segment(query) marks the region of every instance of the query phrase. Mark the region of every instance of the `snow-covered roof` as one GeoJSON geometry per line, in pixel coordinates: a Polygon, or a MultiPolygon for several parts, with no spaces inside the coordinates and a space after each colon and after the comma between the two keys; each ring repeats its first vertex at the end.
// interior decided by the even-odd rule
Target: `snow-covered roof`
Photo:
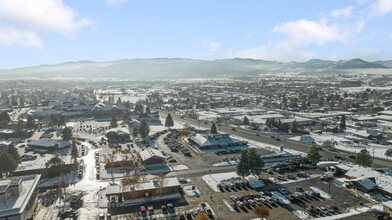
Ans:
{"type": "Polygon", "coordinates": [[[293,117],[295,118],[281,119],[281,123],[293,123],[294,121],[299,122],[308,122],[313,121],[312,119],[300,117],[293,117]]]}
{"type": "Polygon", "coordinates": [[[118,185],[108,186],[106,189],[106,195],[121,193],[131,191],[140,191],[159,188],[162,187],[171,187],[180,186],[180,184],[177,178],[178,177],[168,177],[170,178],[165,178],[161,180],[150,180],[146,182],[136,184],[128,185],[118,185]]]}
{"type": "Polygon", "coordinates": [[[113,128],[106,130],[105,134],[106,132],[106,134],[110,132],[114,132],[118,134],[119,135],[130,135],[130,132],[128,127],[121,127],[119,128],[113,128]]]}
{"type": "Polygon", "coordinates": [[[353,168],[348,171],[347,171],[345,175],[352,178],[369,178],[374,177],[376,181],[376,183],[378,187],[383,189],[384,190],[392,193],[392,176],[386,175],[381,173],[377,171],[372,168],[359,166],[360,165],[354,165],[353,168]]]}
{"type": "Polygon", "coordinates": [[[390,201],[383,202],[382,204],[390,209],[392,209],[392,200],[388,200],[390,201]]]}
{"type": "Polygon", "coordinates": [[[377,187],[376,183],[371,180],[372,179],[366,178],[363,178],[359,179],[355,179],[350,181],[356,182],[368,190],[371,190],[376,188],[377,187]]]}
{"type": "Polygon", "coordinates": [[[41,177],[42,176],[37,174],[35,175],[31,175],[27,176],[17,177],[15,178],[22,180],[22,189],[19,193],[19,197],[13,197],[6,199],[5,203],[0,203],[0,217],[1,219],[13,216],[22,214],[25,210],[29,202],[31,197],[35,190],[38,184],[41,177]]]}
{"type": "Polygon", "coordinates": [[[300,141],[303,142],[307,143],[311,143],[315,142],[315,140],[312,136],[308,135],[303,135],[300,137],[300,141]]]}
{"type": "Polygon", "coordinates": [[[140,152],[139,154],[142,160],[145,161],[152,157],[156,156],[161,158],[165,158],[161,151],[151,148],[146,148],[146,149],[140,152]]]}
{"type": "Polygon", "coordinates": [[[229,135],[229,134],[220,133],[216,134],[204,133],[198,133],[195,135],[190,137],[190,139],[194,141],[197,145],[201,147],[205,146],[224,145],[228,145],[234,143],[239,143],[243,141],[231,138],[229,135]]]}
{"type": "Polygon", "coordinates": [[[70,141],[56,140],[48,138],[43,138],[41,139],[29,142],[28,145],[31,146],[46,148],[52,148],[56,147],[59,148],[63,148],[67,147],[71,145],[71,143],[70,141]]]}

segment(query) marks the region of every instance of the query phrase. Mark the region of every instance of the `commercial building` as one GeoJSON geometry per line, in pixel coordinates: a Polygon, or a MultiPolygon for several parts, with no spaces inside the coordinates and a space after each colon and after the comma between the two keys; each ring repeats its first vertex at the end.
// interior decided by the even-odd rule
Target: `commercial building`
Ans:
{"type": "Polygon", "coordinates": [[[230,134],[224,133],[213,134],[209,132],[205,132],[207,133],[198,133],[188,138],[188,141],[192,144],[196,145],[200,150],[222,150],[237,149],[246,148],[248,147],[248,143],[247,141],[243,141],[236,139],[230,137],[230,134]]]}
{"type": "Polygon", "coordinates": [[[106,197],[107,201],[107,208],[118,207],[138,205],[142,205],[159,201],[175,200],[181,198],[180,190],[181,186],[177,178],[175,177],[169,177],[171,178],[158,179],[150,180],[146,182],[133,184],[121,185],[115,185],[109,186],[105,189],[104,193],[106,197]]]}
{"type": "Polygon", "coordinates": [[[0,219],[11,220],[23,220],[32,218],[32,209],[38,193],[38,185],[41,175],[31,175],[27,176],[15,177],[7,179],[0,179],[0,219]]]}
{"type": "Polygon", "coordinates": [[[48,138],[44,138],[37,140],[28,142],[28,147],[32,148],[51,149],[61,149],[66,148],[71,146],[71,142],[69,141],[60,140],[56,140],[48,138]]]}
{"type": "Polygon", "coordinates": [[[139,153],[139,155],[141,159],[143,165],[162,164],[166,163],[165,162],[165,158],[161,151],[149,147],[139,153]]]}

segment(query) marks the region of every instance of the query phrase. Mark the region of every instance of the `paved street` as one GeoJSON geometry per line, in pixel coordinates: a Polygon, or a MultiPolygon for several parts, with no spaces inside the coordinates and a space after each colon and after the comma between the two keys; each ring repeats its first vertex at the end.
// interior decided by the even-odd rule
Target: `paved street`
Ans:
{"type": "MultiPolygon", "coordinates": [[[[243,129],[238,127],[232,130],[233,127],[225,125],[221,125],[223,126],[218,126],[219,131],[229,133],[240,137],[257,141],[264,143],[273,145],[278,146],[282,146],[284,143],[284,141],[278,141],[265,134],[259,133],[260,136],[256,136],[257,132],[252,131],[243,129]]],[[[182,118],[172,112],[172,116],[175,121],[186,124],[187,123],[194,126],[198,128],[210,129],[212,123],[208,122],[206,125],[204,122],[189,118],[182,118]]],[[[296,141],[290,140],[286,140],[286,148],[287,148],[304,152],[308,152],[311,146],[311,145],[306,144],[296,141]]],[[[336,155],[342,156],[347,158],[346,160],[350,162],[355,161],[347,157],[348,155],[352,155],[352,153],[348,153],[340,151],[335,152],[323,150],[319,152],[325,159],[329,158],[334,160],[336,155]]],[[[377,168],[378,167],[388,167],[392,166],[392,162],[390,161],[381,160],[377,159],[373,159],[373,166],[377,168]]],[[[167,113],[165,112],[160,112],[160,117],[166,117],[167,113]]]]}

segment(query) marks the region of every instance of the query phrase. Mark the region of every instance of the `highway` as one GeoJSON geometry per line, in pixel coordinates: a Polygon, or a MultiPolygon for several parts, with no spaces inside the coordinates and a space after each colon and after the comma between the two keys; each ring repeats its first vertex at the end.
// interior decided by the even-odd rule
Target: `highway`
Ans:
{"type": "MultiPolygon", "coordinates": [[[[218,130],[222,132],[229,133],[236,136],[260,142],[276,146],[281,146],[285,145],[285,148],[296,150],[307,153],[312,145],[307,144],[297,141],[287,139],[286,141],[279,141],[274,139],[270,137],[270,135],[244,129],[237,127],[233,130],[234,127],[226,125],[220,125],[222,126],[217,126],[218,130]],[[257,137],[256,134],[260,134],[257,137]]],[[[211,122],[206,123],[203,121],[199,121],[195,119],[187,118],[183,118],[173,113],[171,113],[173,120],[180,123],[184,124],[188,124],[193,126],[197,128],[206,129],[211,129],[211,122]]],[[[348,158],[348,155],[352,155],[354,153],[350,153],[339,151],[320,150],[320,153],[323,157],[323,159],[331,159],[335,160],[335,156],[338,155],[346,158],[346,160],[350,162],[354,162],[353,159],[348,158]]],[[[373,158],[373,167],[377,168],[384,167],[392,167],[392,161],[387,161],[373,158]]],[[[167,114],[168,113],[160,111],[160,116],[166,118],[167,114]]]]}

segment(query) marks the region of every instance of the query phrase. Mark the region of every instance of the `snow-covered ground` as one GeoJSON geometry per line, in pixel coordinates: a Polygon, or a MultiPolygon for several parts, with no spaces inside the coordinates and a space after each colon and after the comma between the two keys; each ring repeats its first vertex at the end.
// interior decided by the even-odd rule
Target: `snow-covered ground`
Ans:
{"type": "Polygon", "coordinates": [[[297,218],[302,219],[309,219],[310,215],[309,217],[309,214],[303,211],[299,210],[296,210],[292,212],[297,218]]]}
{"type": "Polygon", "coordinates": [[[193,185],[189,186],[184,186],[183,189],[185,193],[189,196],[194,197],[200,197],[201,193],[196,186],[192,186],[193,185]]]}
{"type": "Polygon", "coordinates": [[[236,172],[230,172],[226,173],[221,173],[205,175],[202,178],[207,184],[210,188],[216,192],[220,192],[221,191],[217,188],[217,184],[227,182],[231,182],[238,181],[242,179],[236,172]]]}
{"type": "Polygon", "coordinates": [[[361,214],[375,209],[381,211],[383,210],[382,205],[373,205],[375,206],[367,207],[362,207],[349,209],[348,212],[343,213],[341,214],[330,216],[316,218],[312,218],[312,219],[317,220],[330,220],[341,219],[347,217],[361,214]]]}
{"type": "Polygon", "coordinates": [[[315,192],[319,193],[322,198],[326,199],[330,199],[332,198],[331,195],[326,192],[325,192],[320,189],[316,187],[308,187],[315,192]]]}
{"type": "Polygon", "coordinates": [[[238,164],[238,161],[236,160],[227,160],[229,161],[225,161],[213,164],[212,166],[215,167],[219,167],[230,166],[234,166],[238,164]]]}
{"type": "MultiPolygon", "coordinates": [[[[372,156],[385,159],[392,160],[392,157],[387,157],[385,154],[386,150],[391,149],[392,145],[382,145],[378,144],[370,143],[366,145],[365,144],[353,143],[351,139],[360,139],[351,134],[357,130],[352,129],[347,129],[347,132],[339,134],[326,133],[320,134],[311,133],[310,136],[314,138],[316,144],[322,145],[324,141],[328,140],[332,141],[336,143],[334,147],[337,149],[354,153],[358,153],[362,149],[367,149],[372,156]]],[[[299,141],[301,136],[291,137],[290,139],[299,141]]]]}
{"type": "MultiPolygon", "coordinates": [[[[217,184],[224,183],[229,183],[241,180],[243,179],[235,172],[228,172],[226,173],[221,173],[205,175],[201,178],[208,184],[210,188],[216,192],[220,192],[221,191],[217,188],[217,184]]],[[[252,175],[249,175],[244,178],[251,182],[250,183],[251,187],[256,188],[264,187],[265,185],[264,183],[252,175]]]]}
{"type": "Polygon", "coordinates": [[[171,171],[175,171],[190,170],[188,169],[190,168],[185,165],[171,165],[170,168],[171,171]]]}
{"type": "MultiPolygon", "coordinates": [[[[161,124],[154,124],[150,125],[150,133],[148,134],[152,135],[161,131],[168,129],[168,128],[164,126],[166,118],[160,117],[161,124]]],[[[183,129],[184,127],[184,125],[175,121],[174,122],[174,126],[170,128],[173,129],[183,129]]]]}
{"type": "MultiPolygon", "coordinates": [[[[247,141],[250,148],[254,147],[255,148],[260,148],[271,151],[277,153],[281,153],[281,147],[263,143],[262,142],[258,142],[253,140],[242,138],[234,136],[232,137],[234,137],[241,140],[247,141]]],[[[293,154],[299,154],[305,156],[306,156],[306,153],[299,151],[286,148],[285,147],[284,151],[293,154]]]]}
{"type": "Polygon", "coordinates": [[[231,212],[236,213],[236,212],[227,200],[224,199],[222,200],[223,202],[231,212]]]}
{"type": "Polygon", "coordinates": [[[79,182],[74,185],[69,187],[68,190],[70,192],[84,192],[83,202],[84,200],[83,207],[79,209],[79,215],[78,215],[80,219],[96,219],[96,218],[102,210],[97,206],[98,196],[98,191],[102,188],[107,186],[109,184],[106,182],[100,182],[96,180],[95,161],[95,152],[99,150],[97,149],[90,148],[89,153],[85,156],[81,158],[84,162],[85,166],[85,174],[83,179],[79,182]]]}
{"type": "Polygon", "coordinates": [[[319,174],[313,174],[311,175],[307,178],[298,178],[294,180],[290,179],[287,179],[287,181],[281,181],[276,179],[272,177],[269,178],[270,181],[278,184],[286,184],[298,182],[305,180],[311,179],[312,178],[316,178],[322,176],[319,174]]]}

